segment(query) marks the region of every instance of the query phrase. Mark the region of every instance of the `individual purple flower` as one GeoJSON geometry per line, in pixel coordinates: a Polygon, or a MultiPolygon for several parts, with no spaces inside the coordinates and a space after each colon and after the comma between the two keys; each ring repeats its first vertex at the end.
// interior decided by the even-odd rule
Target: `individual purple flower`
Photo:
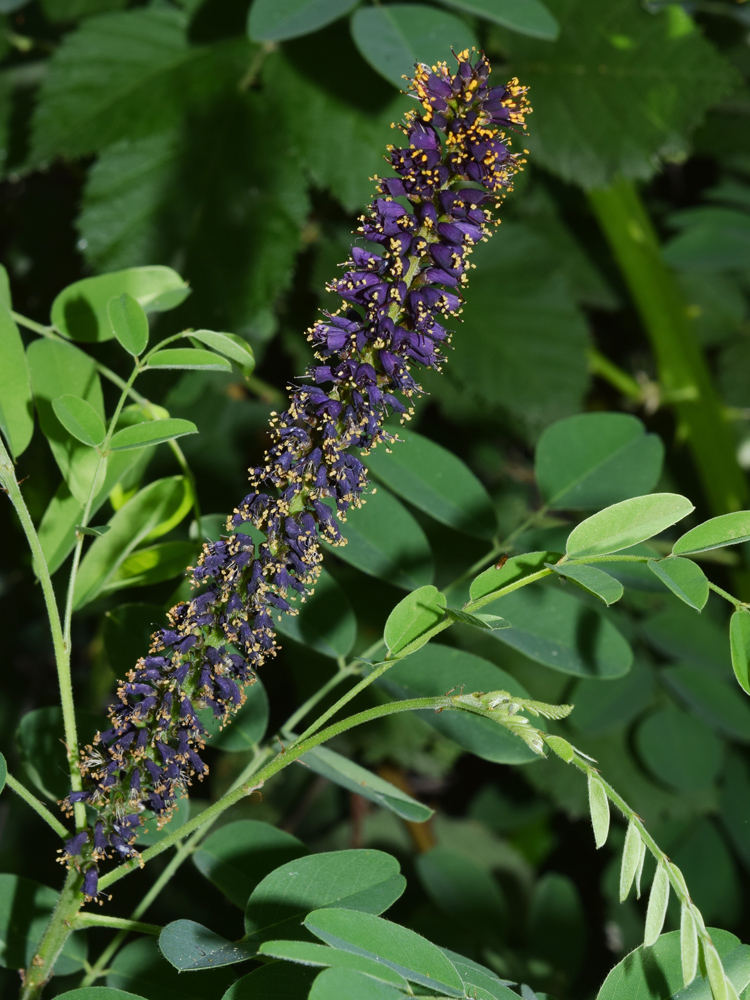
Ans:
{"type": "Polygon", "coordinates": [[[377,196],[361,219],[360,233],[369,246],[354,245],[342,276],[328,286],[341,297],[341,307],[318,320],[308,334],[317,356],[304,384],[292,386],[287,410],[272,414],[270,445],[260,466],[250,470],[250,491],[228,519],[226,537],[206,545],[191,575],[197,593],[168,612],[168,626],[153,633],[149,654],[138,661],[117,690],[117,701],[109,708],[110,728],[98,734],[80,762],[85,791],[71,793],[64,806],[83,800],[96,811],[92,838],[84,830],[67,842],[65,855],[83,871],[83,892],[88,898],[96,895],[96,865],[106,856],[130,857],[143,809],[150,808],[164,824],[194,777],[202,778],[208,770],[200,755],[207,735],[195,710],[208,707],[218,719],[226,720],[245,702],[244,687],[254,682],[256,670],[277,651],[273,619],[292,611],[291,596],[311,593],[321,569],[321,540],[342,544],[338,521],[365,501],[368,471],[352,449],[366,456],[372,447],[395,440],[383,421],[393,411],[407,419],[421,390],[411,371],[412,364],[439,369],[451,336],[443,322],[460,313],[471,249],[491,234],[492,213],[525,161],[513,152],[502,127],[525,129],[526,89],[513,80],[505,86],[489,88],[490,62],[467,51],[458,54],[456,73],[444,63],[417,66],[411,90],[422,110],[411,110],[400,127],[407,144],[387,149],[393,176],[379,180],[377,196]]]}

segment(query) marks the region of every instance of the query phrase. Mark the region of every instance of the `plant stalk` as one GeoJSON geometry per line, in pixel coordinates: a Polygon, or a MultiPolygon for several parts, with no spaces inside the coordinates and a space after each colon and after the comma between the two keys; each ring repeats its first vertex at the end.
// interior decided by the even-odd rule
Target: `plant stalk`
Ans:
{"type": "Polygon", "coordinates": [[[20,782],[11,774],[7,772],[6,779],[7,785],[41,817],[61,838],[66,839],[70,836],[70,832],[57,817],[53,815],[49,809],[20,782]]]}
{"type": "MultiPolygon", "coordinates": [[[[65,637],[56,597],[48,567],[41,544],[18,483],[13,463],[1,437],[0,440],[0,486],[8,495],[17,513],[31,550],[35,573],[40,582],[47,610],[53,645],[63,719],[66,750],[72,789],[78,790],[82,789],[82,779],[77,765],[78,757],[78,742],[70,663],[70,644],[65,637]]],[[[82,803],[76,803],[74,810],[76,829],[81,830],[86,826],[85,808],[82,803]]]]}
{"type": "Polygon", "coordinates": [[[38,1000],[45,985],[51,976],[56,961],[74,927],[74,921],[83,903],[83,896],[80,890],[81,877],[75,869],[70,869],[59,899],[33,960],[23,975],[23,985],[19,996],[20,1000],[38,1000]]]}
{"type": "Polygon", "coordinates": [[[652,347],[665,397],[672,400],[678,424],[678,436],[688,443],[711,512],[716,515],[741,509],[748,498],[747,482],[737,463],[733,435],[716,392],[681,291],[672,272],[663,261],[657,234],[633,183],[621,178],[609,188],[590,192],[590,203],[615,256],[639,313],[652,347]]]}

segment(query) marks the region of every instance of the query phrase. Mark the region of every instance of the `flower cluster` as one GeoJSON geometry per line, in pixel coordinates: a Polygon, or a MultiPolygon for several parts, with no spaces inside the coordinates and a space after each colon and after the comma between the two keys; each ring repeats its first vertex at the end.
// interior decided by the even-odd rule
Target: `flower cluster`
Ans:
{"type": "Polygon", "coordinates": [[[257,668],[276,652],[273,615],[291,612],[290,593],[309,594],[319,573],[321,538],[335,544],[343,542],[337,521],[363,502],[368,471],[352,449],[366,455],[373,446],[394,439],[382,424],[390,411],[409,416],[412,399],[422,391],[411,373],[412,363],[439,369],[450,336],[444,321],[460,312],[472,247],[489,235],[492,209],[511,185],[524,160],[511,152],[503,128],[525,128],[526,90],[514,79],[504,86],[489,87],[490,65],[484,56],[461,52],[455,74],[444,64],[418,66],[409,92],[420,102],[400,126],[406,144],[387,149],[393,175],[378,181],[377,196],[361,220],[362,245],[354,246],[342,276],[328,287],[343,299],[340,310],[325,314],[309,332],[319,362],[308,371],[309,384],[292,386],[288,409],[272,418],[272,442],[261,466],[250,470],[250,491],[228,520],[228,536],[206,546],[192,575],[197,595],[171,609],[168,627],[153,634],[150,650],[119,686],[107,731],[99,733],[81,762],[85,790],[69,794],[65,807],[81,800],[97,810],[93,830],[80,832],[67,843],[63,858],[83,870],[85,896],[96,896],[97,866],[104,857],[135,855],[134,841],[143,809],[150,809],[165,822],[191,779],[208,771],[199,754],[207,736],[195,710],[209,706],[216,717],[228,718],[244,703],[243,687],[253,682],[257,668]]]}

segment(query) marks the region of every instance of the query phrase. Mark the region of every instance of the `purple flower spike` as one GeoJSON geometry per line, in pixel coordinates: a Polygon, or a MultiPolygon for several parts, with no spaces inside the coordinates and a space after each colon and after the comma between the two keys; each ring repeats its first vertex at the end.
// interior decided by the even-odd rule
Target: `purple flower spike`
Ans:
{"type": "Polygon", "coordinates": [[[353,453],[396,440],[383,424],[390,412],[408,417],[422,390],[411,371],[412,364],[439,369],[450,335],[443,322],[460,311],[472,248],[491,234],[491,212],[510,188],[523,163],[500,128],[525,129],[526,89],[514,79],[504,86],[489,88],[490,65],[485,56],[459,52],[455,74],[443,63],[417,66],[411,88],[420,105],[400,126],[406,145],[387,149],[393,175],[378,182],[377,196],[361,219],[360,235],[378,248],[354,247],[340,277],[328,286],[343,300],[339,310],[323,314],[308,333],[318,361],[308,369],[306,382],[293,388],[287,410],[272,417],[270,445],[260,466],[250,471],[250,491],[230,516],[227,536],[206,546],[191,572],[196,595],[171,609],[166,626],[153,633],[149,652],[118,686],[117,699],[109,710],[110,726],[86,752],[80,765],[86,789],[70,794],[63,807],[84,801],[97,811],[92,840],[85,831],[68,840],[64,854],[84,871],[83,892],[88,900],[97,896],[97,864],[105,857],[130,858],[143,809],[151,809],[166,823],[190,782],[208,773],[200,754],[207,735],[197,713],[201,708],[226,721],[244,701],[243,688],[255,681],[255,671],[277,652],[274,625],[280,613],[294,613],[289,598],[307,595],[320,575],[321,541],[344,544],[337,522],[351,508],[364,504],[368,471],[353,453]]]}

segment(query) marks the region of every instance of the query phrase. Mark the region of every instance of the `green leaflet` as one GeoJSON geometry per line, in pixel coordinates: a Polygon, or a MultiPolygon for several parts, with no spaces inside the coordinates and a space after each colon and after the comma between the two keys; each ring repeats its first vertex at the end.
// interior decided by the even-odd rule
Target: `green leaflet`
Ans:
{"type": "Polygon", "coordinates": [[[128,353],[135,357],[141,354],[147,345],[149,337],[149,330],[148,319],[142,307],[129,293],[124,293],[118,297],[112,297],[107,306],[108,315],[115,337],[128,353]]]}
{"type": "MultiPolygon", "coordinates": [[[[65,336],[75,341],[88,342],[110,340],[115,334],[109,307],[113,297],[126,295],[135,300],[132,312],[138,306],[150,313],[169,310],[180,304],[190,293],[190,289],[182,278],[173,269],[162,266],[147,267],[134,267],[76,281],[59,293],[52,304],[51,317],[52,324],[65,336]]],[[[141,318],[140,335],[142,340],[143,332],[141,318]]]]}
{"type": "Polygon", "coordinates": [[[431,584],[412,592],[395,607],[387,619],[384,632],[384,640],[390,656],[407,655],[424,645],[428,638],[423,637],[426,632],[441,621],[445,614],[445,597],[431,584]]]}
{"type": "Polygon", "coordinates": [[[693,716],[669,705],[655,711],[642,720],[635,731],[635,745],[646,767],[657,779],[678,790],[686,791],[708,787],[718,775],[721,765],[725,746],[715,733],[693,716]]]}
{"type": "Polygon", "coordinates": [[[350,969],[364,973],[368,976],[396,986],[406,988],[408,983],[401,975],[375,960],[338,949],[315,943],[304,941],[269,941],[260,946],[259,953],[293,962],[298,962],[307,965],[350,969]]]}
{"type": "MultiPolygon", "coordinates": [[[[666,1000],[675,1000],[682,993],[684,982],[679,931],[673,931],[661,936],[651,948],[642,945],[629,954],[610,971],[595,1000],[630,1000],[634,997],[642,997],[646,1000],[654,1000],[657,996],[666,1000]],[[658,976],[659,990],[656,994],[651,987],[658,976]]],[[[707,929],[720,957],[736,989],[740,993],[750,981],[750,947],[741,944],[737,937],[723,930],[712,927],[707,929]]],[[[708,990],[702,995],[709,1000],[708,990]]]]}
{"type": "Polygon", "coordinates": [[[686,516],[694,509],[694,505],[686,498],[676,494],[662,493],[632,498],[609,507],[591,516],[574,528],[568,539],[566,553],[572,559],[614,553],[643,541],[656,535],[686,516]]]}
{"type": "Polygon", "coordinates": [[[406,429],[398,429],[399,442],[393,445],[390,455],[383,446],[373,450],[366,460],[367,468],[391,490],[440,522],[472,536],[490,539],[497,533],[497,521],[492,500],[482,484],[464,462],[455,455],[426,437],[406,429]]]}
{"type": "Polygon", "coordinates": [[[345,546],[332,549],[340,558],[368,574],[385,580],[403,589],[412,590],[431,583],[434,572],[434,566],[428,540],[419,524],[406,508],[382,486],[367,498],[367,502],[362,508],[349,510],[345,523],[340,525],[341,534],[348,540],[345,546]]]}
{"type": "Polygon", "coordinates": [[[84,504],[88,498],[97,469],[102,473],[99,456],[94,450],[78,441],[68,432],[55,414],[52,401],[64,393],[72,394],[88,402],[100,419],[104,420],[104,406],[101,385],[93,360],[73,345],[58,341],[37,340],[30,345],[27,354],[35,401],[42,430],[65,482],[79,503],[84,504]]]}
{"type": "Polygon", "coordinates": [[[90,447],[96,447],[102,444],[106,433],[104,422],[95,410],[86,400],[71,394],[66,394],[52,400],[52,407],[55,415],[72,437],[90,447]]]}
{"type": "Polygon", "coordinates": [[[249,37],[255,41],[280,41],[312,33],[347,13],[357,4],[357,0],[290,0],[282,6],[273,0],[256,0],[249,11],[247,27],[249,37]]]}
{"type": "Polygon", "coordinates": [[[415,4],[400,4],[391,6],[361,8],[353,15],[351,23],[352,37],[363,58],[379,73],[399,89],[406,87],[404,77],[412,77],[415,62],[423,62],[430,65],[445,59],[451,48],[458,52],[476,45],[476,39],[465,23],[455,15],[432,10],[427,20],[421,7],[415,4]]]}
{"type": "Polygon", "coordinates": [[[205,1000],[207,994],[213,997],[220,997],[236,979],[236,969],[205,970],[200,977],[181,976],[160,954],[156,940],[151,937],[141,936],[121,949],[109,964],[109,969],[106,979],[107,987],[123,990],[153,1000],[205,1000]]]}
{"type": "Polygon", "coordinates": [[[709,585],[707,577],[700,566],[688,559],[673,556],[663,560],[658,561],[651,559],[647,562],[649,569],[681,600],[696,611],[701,611],[707,602],[709,594],[709,585]]]}
{"type": "Polygon", "coordinates": [[[452,963],[439,948],[413,931],[371,913],[330,908],[309,913],[304,922],[308,930],[330,945],[381,960],[414,984],[436,989],[448,997],[463,997],[463,982],[452,963]]]}
{"type": "Polygon", "coordinates": [[[610,821],[609,802],[605,789],[600,780],[592,771],[588,773],[588,790],[589,808],[596,848],[602,847],[606,842],[608,834],[610,821]]]}
{"type": "Polygon", "coordinates": [[[732,616],[730,623],[730,644],[733,669],[738,682],[745,692],[750,694],[750,614],[744,610],[738,610],[732,616]]]}
{"type": "Polygon", "coordinates": [[[8,306],[0,302],[0,355],[2,362],[0,369],[0,428],[9,446],[12,455],[15,459],[24,452],[32,437],[34,426],[32,391],[30,375],[22,340],[17,327],[10,314],[8,306]]]}
{"type": "Polygon", "coordinates": [[[667,905],[669,900],[670,886],[668,872],[665,864],[659,863],[654,878],[649,896],[645,925],[644,938],[644,946],[648,947],[654,944],[661,932],[666,915],[667,905]]]}
{"type": "Polygon", "coordinates": [[[542,432],[535,453],[535,473],[541,493],[548,505],[557,509],[595,509],[650,492],[656,484],[662,468],[664,448],[660,438],[653,434],[646,434],[644,425],[634,416],[618,413],[583,413],[555,422],[542,432]]]}
{"type": "Polygon", "coordinates": [[[111,530],[93,542],[82,560],[76,582],[74,602],[75,607],[80,607],[94,599],[102,590],[117,584],[117,575],[124,563],[139,544],[165,534],[186,515],[191,505],[191,496],[185,480],[180,475],[151,483],[132,497],[110,520],[111,530]]]}
{"type": "Polygon", "coordinates": [[[512,0],[439,0],[443,5],[466,12],[526,35],[548,40],[555,40],[559,34],[559,25],[546,6],[538,0],[526,0],[522,4],[512,0]]]}
{"type": "Polygon", "coordinates": [[[256,820],[240,820],[225,825],[209,835],[193,855],[193,862],[200,872],[220,890],[230,901],[243,910],[252,891],[270,872],[286,863],[309,853],[307,847],[294,836],[269,824],[256,820]]]}

